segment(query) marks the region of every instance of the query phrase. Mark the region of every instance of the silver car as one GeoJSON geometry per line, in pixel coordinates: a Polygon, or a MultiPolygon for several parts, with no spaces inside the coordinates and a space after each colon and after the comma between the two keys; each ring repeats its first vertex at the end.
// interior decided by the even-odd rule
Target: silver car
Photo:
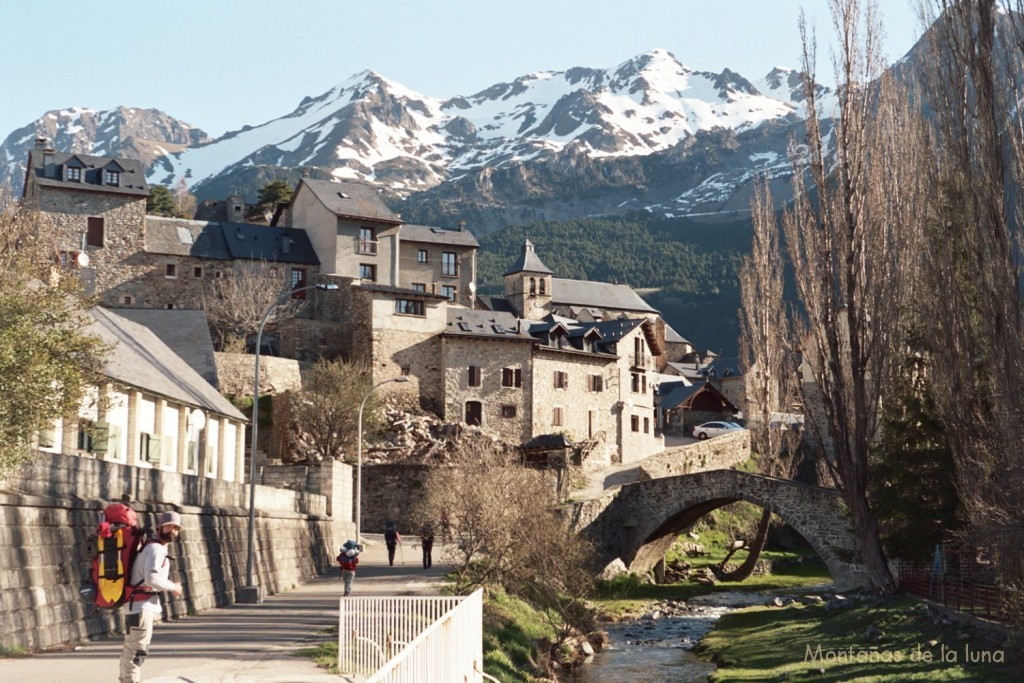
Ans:
{"type": "Polygon", "coordinates": [[[723,421],[710,421],[694,427],[693,433],[698,439],[702,440],[727,434],[743,428],[734,423],[723,421]]]}

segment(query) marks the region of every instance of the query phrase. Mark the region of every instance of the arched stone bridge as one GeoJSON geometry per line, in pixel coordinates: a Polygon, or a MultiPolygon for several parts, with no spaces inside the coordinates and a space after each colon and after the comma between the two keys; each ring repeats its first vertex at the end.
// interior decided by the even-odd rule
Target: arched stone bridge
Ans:
{"type": "Polygon", "coordinates": [[[867,586],[867,573],[860,561],[858,545],[836,491],[785,480],[731,470],[715,470],[700,473],[654,479],[630,484],[591,500],[576,503],[572,511],[572,521],[574,528],[596,542],[603,566],[619,557],[632,572],[645,573],[661,560],[678,536],[712,510],[737,501],[746,501],[772,511],[804,537],[826,564],[837,587],[846,590],[867,586]]]}

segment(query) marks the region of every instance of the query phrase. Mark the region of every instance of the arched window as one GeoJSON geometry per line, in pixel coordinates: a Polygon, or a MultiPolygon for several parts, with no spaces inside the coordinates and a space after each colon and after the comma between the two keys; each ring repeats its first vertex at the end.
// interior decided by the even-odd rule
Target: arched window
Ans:
{"type": "Polygon", "coordinates": [[[539,282],[539,292],[541,296],[545,296],[545,282],[546,282],[545,278],[541,278],[539,282]]]}
{"type": "Polygon", "coordinates": [[[529,296],[536,296],[537,291],[536,288],[536,279],[531,277],[530,279],[529,296]]]}

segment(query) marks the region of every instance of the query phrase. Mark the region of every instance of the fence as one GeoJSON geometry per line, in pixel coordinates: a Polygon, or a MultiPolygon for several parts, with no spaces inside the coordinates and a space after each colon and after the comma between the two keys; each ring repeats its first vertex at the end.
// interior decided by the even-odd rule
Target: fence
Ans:
{"type": "Polygon", "coordinates": [[[944,544],[936,547],[935,556],[930,566],[917,565],[902,561],[896,563],[898,580],[901,588],[911,594],[942,603],[944,607],[997,621],[1009,621],[1011,617],[1007,590],[995,583],[994,565],[985,549],[944,544]]]}
{"type": "Polygon", "coordinates": [[[469,596],[431,597],[349,597],[340,600],[339,635],[339,668],[341,672],[367,676],[370,683],[445,683],[482,680],[482,591],[478,590],[469,596]]]}

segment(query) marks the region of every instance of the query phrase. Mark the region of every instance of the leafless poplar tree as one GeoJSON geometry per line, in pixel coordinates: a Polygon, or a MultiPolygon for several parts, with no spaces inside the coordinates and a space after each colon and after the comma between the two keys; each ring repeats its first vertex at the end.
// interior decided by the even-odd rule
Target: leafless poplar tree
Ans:
{"type": "Polygon", "coordinates": [[[782,215],[786,246],[794,271],[800,316],[792,325],[802,343],[801,353],[813,372],[814,392],[803,388],[807,422],[824,446],[824,459],[849,510],[872,587],[885,594],[896,590],[880,541],[877,522],[869,504],[869,455],[879,424],[880,401],[901,345],[908,262],[918,240],[903,228],[916,225],[908,219],[918,210],[919,186],[909,168],[917,151],[912,118],[908,114],[905,94],[896,91],[885,71],[880,46],[882,28],[872,1],[829,0],[840,48],[833,58],[838,88],[837,112],[824,112],[814,75],[814,41],[802,20],[804,91],[808,112],[806,142],[792,149],[794,203],[782,215]]]}
{"type": "MultiPolygon", "coordinates": [[[[366,365],[335,360],[320,360],[315,363],[304,379],[304,389],[289,396],[289,409],[296,431],[294,445],[298,451],[291,459],[317,462],[327,459],[340,459],[346,451],[351,454],[356,450],[359,405],[362,398],[371,385],[369,371],[366,365]]],[[[380,422],[372,397],[364,410],[364,434],[372,434],[378,429],[380,422]]]]}
{"type": "MultiPolygon", "coordinates": [[[[796,399],[796,371],[784,296],[784,264],[779,239],[780,226],[777,222],[772,198],[766,182],[756,185],[752,209],[753,239],[751,252],[745,259],[740,276],[741,299],[740,320],[740,355],[744,373],[747,401],[744,407],[753,452],[757,455],[759,473],[770,476],[790,478],[795,474],[793,453],[800,437],[793,427],[772,414],[790,413],[796,399]]],[[[729,580],[742,581],[752,574],[767,538],[772,512],[767,507],[763,512],[746,558],[739,568],[723,576],[729,580]]]]}
{"type": "Polygon", "coordinates": [[[1003,580],[1024,587],[1024,390],[1024,338],[1021,315],[1020,266],[1022,152],[1024,148],[1020,107],[1024,45],[1021,29],[1021,3],[990,0],[930,0],[922,5],[922,17],[934,26],[930,32],[932,61],[926,75],[935,132],[932,209],[924,221],[930,237],[923,267],[927,286],[942,295],[926,299],[930,334],[931,383],[934,399],[946,426],[957,467],[958,488],[974,541],[996,549],[1003,580]]]}

